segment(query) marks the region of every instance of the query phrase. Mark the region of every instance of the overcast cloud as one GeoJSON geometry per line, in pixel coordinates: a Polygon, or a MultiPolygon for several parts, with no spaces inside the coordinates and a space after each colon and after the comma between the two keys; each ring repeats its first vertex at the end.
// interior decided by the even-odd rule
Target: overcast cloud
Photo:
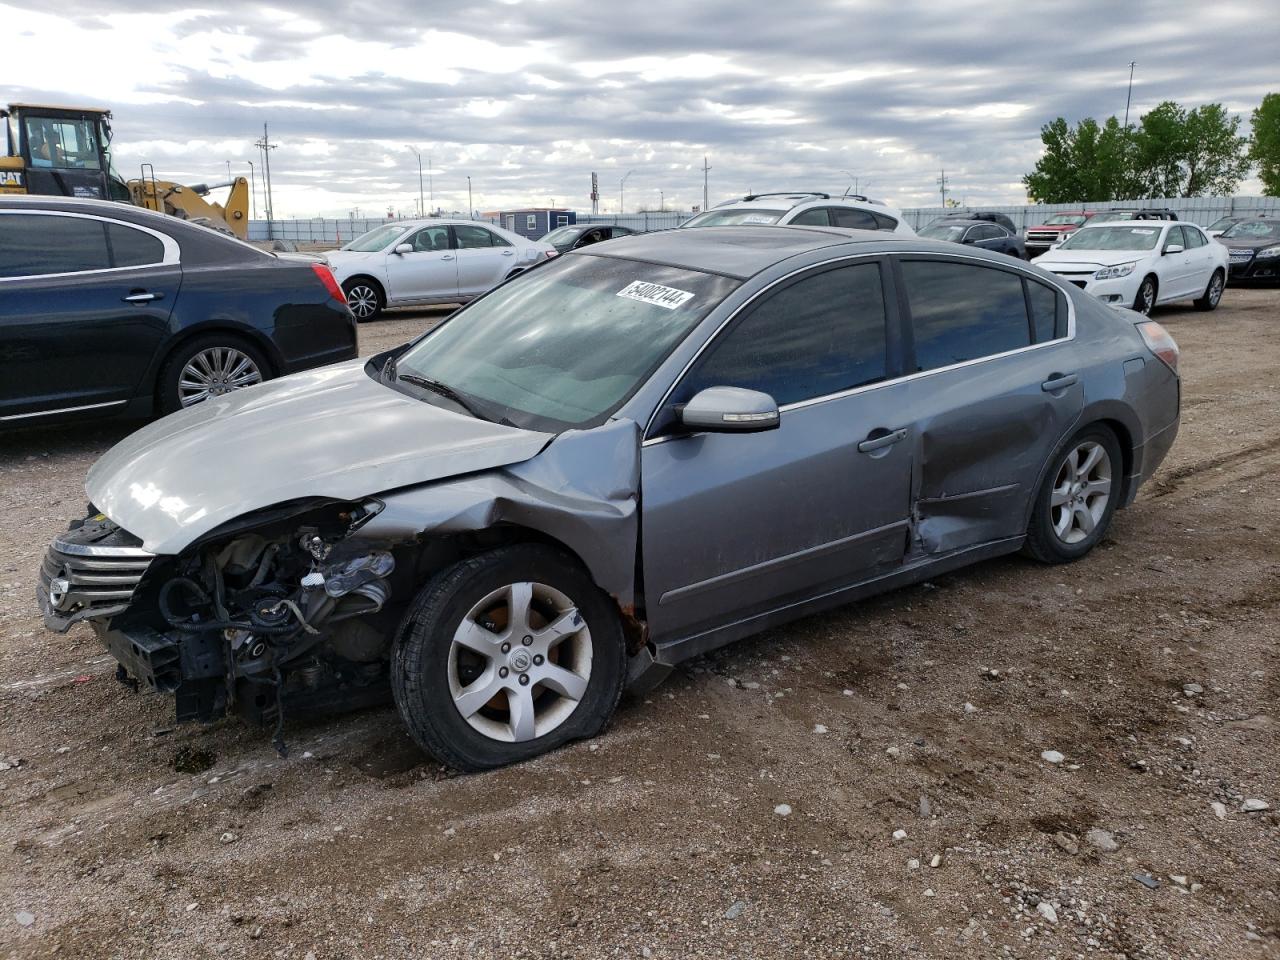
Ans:
{"type": "Polygon", "coordinates": [[[1268,90],[1280,90],[1280,19],[1270,3],[1111,2],[906,2],[810,3],[536,0],[439,4],[394,0],[273,6],[230,0],[214,10],[139,0],[126,7],[115,0],[62,0],[52,15],[0,3],[0,96],[7,100],[102,105],[114,110],[116,167],[128,178],[149,160],[162,178],[194,183],[247,173],[264,120],[279,146],[271,158],[278,216],[412,213],[418,192],[417,162],[405,145],[416,144],[431,161],[435,203],[447,210],[466,209],[466,176],[471,175],[477,210],[555,203],[589,211],[589,173],[599,173],[602,212],[617,211],[621,178],[629,172],[625,207],[689,207],[702,199],[702,160],[709,156],[711,202],[751,190],[807,188],[841,192],[856,175],[863,191],[901,207],[937,204],[939,170],[945,167],[953,195],[970,203],[1024,202],[1020,178],[1036,162],[1040,125],[1061,114],[1071,120],[1123,113],[1129,60],[1137,60],[1132,117],[1169,98],[1191,105],[1218,100],[1246,118],[1268,90]]]}

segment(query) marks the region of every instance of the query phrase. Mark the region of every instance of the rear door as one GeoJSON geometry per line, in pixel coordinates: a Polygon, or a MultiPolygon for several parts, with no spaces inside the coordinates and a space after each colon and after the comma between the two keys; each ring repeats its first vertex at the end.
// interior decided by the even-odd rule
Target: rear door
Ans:
{"type": "Polygon", "coordinates": [[[509,241],[484,227],[477,225],[454,225],[452,229],[457,249],[459,294],[464,297],[473,297],[482,294],[504,279],[516,264],[515,248],[509,241]]]}
{"type": "Polygon", "coordinates": [[[914,448],[913,498],[917,525],[913,549],[926,557],[1024,534],[1028,507],[1049,460],[1081,414],[1084,399],[1073,342],[1068,337],[1068,303],[1062,291],[1020,272],[975,260],[904,255],[897,261],[907,322],[909,378],[901,415],[910,425],[914,448]]]}
{"type": "Polygon", "coordinates": [[[857,582],[898,565],[905,549],[909,511],[910,445],[898,423],[898,403],[876,386],[890,376],[897,362],[895,328],[886,323],[886,303],[893,303],[879,260],[811,270],[764,295],[709,344],[700,360],[672,391],[642,448],[642,516],[643,566],[648,622],[656,640],[688,636],[857,582]],[[683,432],[674,425],[674,409],[708,386],[737,386],[768,392],[781,407],[778,429],[749,434],[683,432]]]}
{"type": "Polygon", "coordinates": [[[389,301],[442,300],[459,296],[458,263],[447,224],[424,227],[400,242],[412,246],[412,251],[405,253],[386,253],[386,271],[389,301]]]}
{"type": "Polygon", "coordinates": [[[143,377],[167,336],[169,315],[182,283],[178,244],[159,232],[106,218],[41,211],[0,211],[0,418],[26,419],[75,408],[107,411],[122,406],[144,386],[143,377]]]}

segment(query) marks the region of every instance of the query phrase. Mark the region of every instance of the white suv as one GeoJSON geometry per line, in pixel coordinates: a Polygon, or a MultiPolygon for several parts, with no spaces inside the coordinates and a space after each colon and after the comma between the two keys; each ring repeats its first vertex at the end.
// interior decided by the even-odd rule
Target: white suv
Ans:
{"type": "Polygon", "coordinates": [[[462,220],[425,219],[396,221],[380,226],[325,256],[344,292],[349,307],[359,322],[372,319],[386,306],[465,302],[483,293],[510,276],[556,254],[553,246],[486,223],[462,220]]]}
{"type": "Polygon", "coordinates": [[[836,197],[820,192],[786,192],[749,195],[737,200],[727,201],[686,221],[681,227],[748,225],[811,225],[885,231],[915,236],[915,232],[905,221],[898,210],[860,195],[848,195],[836,197]]]}

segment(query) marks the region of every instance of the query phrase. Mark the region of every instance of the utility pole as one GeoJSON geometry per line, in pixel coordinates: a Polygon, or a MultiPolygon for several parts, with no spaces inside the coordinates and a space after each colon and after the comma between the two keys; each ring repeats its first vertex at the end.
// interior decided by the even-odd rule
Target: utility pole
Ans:
{"type": "Polygon", "coordinates": [[[665,197],[664,192],[661,188],[659,191],[660,195],[660,212],[665,212],[665,197]]]}
{"type": "Polygon", "coordinates": [[[620,180],[620,199],[619,214],[625,213],[624,194],[625,184],[627,180],[635,171],[631,170],[620,180]]]}
{"type": "Polygon", "coordinates": [[[468,219],[474,219],[474,210],[472,198],[472,186],[471,177],[469,174],[466,179],[468,184],[468,219]]]}
{"type": "Polygon", "coordinates": [[[273,229],[272,222],[274,215],[273,195],[269,159],[271,150],[276,149],[276,145],[269,143],[268,125],[264,122],[264,131],[262,139],[256,143],[262,153],[264,170],[264,202],[266,209],[266,215],[268,223],[268,239],[273,239],[273,229]]]}
{"type": "Polygon", "coordinates": [[[704,178],[703,203],[702,208],[704,212],[709,209],[709,180],[708,175],[711,168],[708,164],[708,157],[704,154],[704,164],[703,168],[704,178]]]}
{"type": "Polygon", "coordinates": [[[250,168],[251,202],[251,219],[256,219],[256,179],[253,161],[246,161],[250,168]]]}
{"type": "Polygon", "coordinates": [[[939,186],[942,200],[942,206],[945,211],[946,208],[946,196],[949,183],[949,179],[945,173],[945,169],[940,170],[940,176],[936,181],[939,186]]]}
{"type": "Polygon", "coordinates": [[[424,205],[422,155],[418,149],[412,146],[406,145],[406,149],[408,149],[417,156],[419,176],[419,215],[423,217],[427,216],[426,210],[424,205]]]}
{"type": "Polygon", "coordinates": [[[434,212],[433,174],[432,157],[428,155],[428,197],[430,204],[430,209],[434,212]]]}
{"type": "Polygon", "coordinates": [[[1130,61],[1129,66],[1130,70],[1125,112],[1124,127],[1127,136],[1129,126],[1129,117],[1134,71],[1136,65],[1136,61],[1130,61]]]}

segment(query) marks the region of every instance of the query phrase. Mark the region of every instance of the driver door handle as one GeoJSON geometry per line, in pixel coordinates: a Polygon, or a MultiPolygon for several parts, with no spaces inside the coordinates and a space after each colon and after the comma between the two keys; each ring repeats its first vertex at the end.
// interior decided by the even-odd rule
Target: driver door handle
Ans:
{"type": "Polygon", "coordinates": [[[446,261],[455,259],[454,255],[450,254],[447,254],[441,257],[442,261],[446,261]]]}
{"type": "Polygon", "coordinates": [[[163,298],[163,294],[141,291],[130,294],[122,298],[122,301],[127,303],[138,304],[146,303],[163,298]]]}
{"type": "MultiPolygon", "coordinates": [[[[870,436],[865,440],[856,445],[859,452],[868,453],[890,446],[899,442],[907,437],[907,428],[901,428],[890,432],[885,432],[878,436],[870,436]]],[[[872,431],[873,435],[880,431],[872,431]]]]}

